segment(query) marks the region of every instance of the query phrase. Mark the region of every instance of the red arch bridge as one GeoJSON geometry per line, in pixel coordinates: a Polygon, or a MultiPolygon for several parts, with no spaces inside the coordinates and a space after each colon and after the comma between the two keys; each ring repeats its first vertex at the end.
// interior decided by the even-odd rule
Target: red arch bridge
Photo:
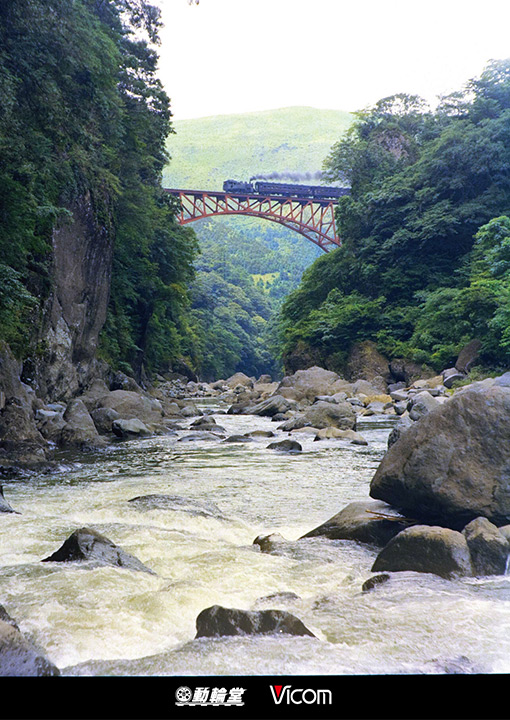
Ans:
{"type": "Polygon", "coordinates": [[[326,252],[340,246],[341,242],[336,231],[334,212],[335,203],[329,200],[258,194],[254,193],[247,194],[165,188],[166,192],[178,197],[181,208],[176,220],[182,225],[206,218],[223,215],[242,215],[262,218],[285,226],[299,233],[326,252]]]}

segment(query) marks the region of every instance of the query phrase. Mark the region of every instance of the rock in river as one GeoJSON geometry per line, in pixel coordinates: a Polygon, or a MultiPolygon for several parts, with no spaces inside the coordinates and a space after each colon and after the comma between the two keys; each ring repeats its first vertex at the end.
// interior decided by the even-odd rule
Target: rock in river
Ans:
{"type": "Polygon", "coordinates": [[[16,623],[8,614],[2,606],[0,606],[0,677],[26,677],[57,676],[61,675],[59,669],[45,657],[43,653],[24,637],[16,623]]]}
{"type": "Polygon", "coordinates": [[[510,522],[510,388],[500,384],[497,379],[489,382],[481,382],[459,391],[446,403],[433,410],[412,425],[388,450],[371,481],[370,496],[382,500],[422,521],[461,529],[471,520],[482,515],[498,526],[510,522]]]}
{"type": "Polygon", "coordinates": [[[499,529],[485,518],[479,517],[469,523],[463,530],[470,551],[474,573],[479,576],[494,575],[501,575],[505,573],[510,547],[506,538],[499,529]]]}
{"type": "Polygon", "coordinates": [[[370,500],[349,503],[345,508],[321,525],[307,533],[303,538],[323,536],[335,540],[344,539],[382,546],[386,545],[391,539],[407,526],[406,518],[400,515],[384,502],[370,500]]]}
{"type": "Polygon", "coordinates": [[[5,498],[4,495],[3,491],[3,487],[4,486],[0,485],[0,513],[11,513],[20,514],[18,511],[14,510],[5,498]]]}
{"type": "Polygon", "coordinates": [[[271,443],[266,447],[269,449],[281,452],[294,453],[301,452],[302,448],[301,444],[296,441],[292,440],[284,440],[271,443]]]}
{"type": "Polygon", "coordinates": [[[435,574],[448,579],[456,577],[473,575],[470,554],[466,540],[463,534],[452,529],[433,526],[417,525],[403,530],[386,545],[379,554],[372,568],[372,572],[389,571],[387,572],[410,571],[435,574]]]}
{"type": "Polygon", "coordinates": [[[315,636],[299,619],[290,613],[280,610],[249,611],[227,608],[216,605],[203,610],[196,619],[197,634],[195,638],[241,635],[288,635],[315,636]]]}
{"type": "Polygon", "coordinates": [[[93,529],[82,528],[75,531],[71,535],[57,551],[50,556],[42,560],[42,562],[77,562],[90,561],[95,565],[103,566],[107,565],[154,574],[156,574],[133,556],[121,549],[110,540],[93,529]]]}

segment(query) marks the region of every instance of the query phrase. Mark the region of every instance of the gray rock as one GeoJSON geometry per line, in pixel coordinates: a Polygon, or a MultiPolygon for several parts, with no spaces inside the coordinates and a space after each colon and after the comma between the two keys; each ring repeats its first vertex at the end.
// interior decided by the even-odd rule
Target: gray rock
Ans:
{"type": "Polygon", "coordinates": [[[405,389],[400,390],[392,391],[389,394],[393,401],[398,402],[400,402],[407,401],[409,394],[405,389]]]}
{"type": "Polygon", "coordinates": [[[127,420],[137,418],[146,424],[157,423],[161,422],[163,417],[163,408],[161,402],[157,399],[134,391],[122,390],[115,390],[102,397],[98,400],[97,407],[114,409],[119,415],[119,418],[127,420]]]}
{"type": "Polygon", "coordinates": [[[331,395],[343,391],[351,385],[335,373],[313,365],[305,370],[298,370],[292,375],[284,377],[277,389],[278,394],[284,389],[292,389],[294,399],[298,400],[305,399],[312,401],[316,396],[323,395],[331,395]]]}
{"type": "Polygon", "coordinates": [[[502,375],[494,379],[494,385],[501,387],[510,387],[510,372],[507,372],[502,375]]]}
{"type": "Polygon", "coordinates": [[[444,370],[442,374],[443,378],[443,383],[446,388],[451,389],[455,381],[463,380],[465,377],[464,373],[460,372],[455,368],[450,368],[445,370],[444,370]]]}
{"type": "Polygon", "coordinates": [[[402,416],[403,414],[407,412],[407,401],[403,401],[399,402],[394,403],[394,410],[396,415],[398,416],[402,416]]]}
{"type": "Polygon", "coordinates": [[[480,340],[474,339],[463,348],[460,352],[454,367],[461,373],[467,373],[476,361],[478,357],[482,344],[480,340]]]}
{"type": "Polygon", "coordinates": [[[307,424],[320,429],[331,426],[345,430],[349,429],[356,430],[356,414],[351,404],[347,402],[337,404],[333,404],[328,402],[318,401],[303,411],[303,416],[307,424]]]}
{"type": "Polygon", "coordinates": [[[313,633],[295,616],[285,611],[277,610],[248,611],[223,607],[216,605],[203,610],[198,616],[196,622],[197,633],[195,638],[206,637],[214,637],[244,635],[295,635],[315,637],[313,633]]]}
{"type": "Polygon", "coordinates": [[[11,513],[20,514],[18,511],[14,510],[5,498],[4,495],[3,491],[3,487],[4,486],[0,485],[0,513],[11,513]]]}
{"type": "Polygon", "coordinates": [[[471,559],[466,539],[462,533],[448,528],[434,526],[416,525],[402,531],[397,535],[382,549],[372,567],[372,572],[390,571],[388,572],[411,571],[435,574],[448,579],[472,575],[471,559]]]}
{"type": "Polygon", "coordinates": [[[324,523],[304,535],[301,539],[311,537],[323,536],[335,540],[346,539],[380,546],[384,546],[397,534],[407,527],[408,523],[405,518],[384,502],[369,500],[350,503],[342,510],[324,523]]]}
{"type": "Polygon", "coordinates": [[[412,421],[417,421],[439,406],[438,402],[428,391],[424,391],[418,393],[412,397],[408,404],[409,415],[412,421]]]}
{"type": "Polygon", "coordinates": [[[254,415],[272,417],[281,413],[285,413],[294,408],[296,405],[295,401],[287,399],[280,395],[274,395],[259,403],[253,406],[249,409],[249,413],[254,415]]]}
{"type": "Polygon", "coordinates": [[[395,424],[390,434],[389,434],[387,442],[388,448],[392,446],[407,430],[413,426],[413,422],[408,414],[400,416],[398,420],[395,424]]]}
{"type": "Polygon", "coordinates": [[[217,442],[221,440],[224,436],[212,432],[202,431],[195,431],[188,435],[182,437],[177,441],[186,443],[191,442],[203,441],[208,442],[217,442]]]}
{"type": "Polygon", "coordinates": [[[0,630],[0,677],[38,677],[59,676],[61,671],[36,647],[23,636],[14,620],[6,613],[5,609],[1,607],[0,630]]]}
{"type": "Polygon", "coordinates": [[[259,546],[262,552],[271,553],[279,544],[287,542],[283,536],[279,533],[273,533],[269,535],[260,535],[254,540],[253,544],[259,546]]]}
{"type": "Polygon", "coordinates": [[[296,453],[302,451],[302,446],[297,441],[291,440],[286,439],[286,440],[270,443],[267,447],[267,449],[274,450],[281,452],[296,453]]]}
{"type": "Polygon", "coordinates": [[[112,424],[112,431],[116,437],[123,439],[128,439],[145,436],[152,434],[150,429],[140,420],[136,418],[127,420],[125,419],[115,419],[112,424]]]}
{"type": "Polygon", "coordinates": [[[41,561],[44,562],[79,562],[90,561],[93,566],[110,566],[156,574],[135,557],[124,551],[109,539],[92,529],[88,528],[82,528],[73,532],[60,548],[51,555],[41,561]]]}
{"type": "Polygon", "coordinates": [[[275,433],[271,431],[260,430],[256,430],[248,433],[246,433],[246,437],[255,438],[253,439],[261,438],[265,438],[274,437],[275,433]]]}
{"type": "Polygon", "coordinates": [[[311,422],[307,421],[303,413],[297,413],[280,425],[279,425],[277,429],[284,432],[292,432],[293,430],[300,429],[304,427],[311,426],[311,422]]]}
{"type": "Polygon", "coordinates": [[[222,442],[229,443],[247,443],[254,442],[253,438],[248,437],[244,435],[233,435],[228,437],[222,442]]]}
{"type": "Polygon", "coordinates": [[[368,445],[368,441],[359,433],[353,430],[341,430],[335,427],[328,427],[319,429],[313,428],[316,435],[315,440],[318,441],[325,439],[334,439],[334,438],[347,441],[355,445],[361,445],[365,446],[368,445]]]}
{"type": "Polygon", "coordinates": [[[113,432],[112,427],[114,420],[120,419],[119,413],[112,408],[98,408],[91,411],[90,414],[97,430],[100,435],[107,435],[113,432]]]}
{"type": "Polygon", "coordinates": [[[495,525],[482,516],[472,521],[464,528],[463,533],[466,539],[471,556],[474,574],[479,576],[494,575],[504,575],[510,550],[508,541],[495,525]]]}
{"type": "Polygon", "coordinates": [[[82,449],[101,447],[104,442],[100,437],[99,434],[87,408],[81,399],[76,398],[68,404],[63,417],[65,424],[60,434],[59,441],[59,445],[63,447],[74,447],[82,449]]]}
{"type": "Polygon", "coordinates": [[[499,526],[510,522],[510,493],[508,487],[508,469],[510,465],[510,447],[508,432],[510,424],[510,388],[495,386],[474,385],[454,394],[448,401],[415,423],[388,449],[371,482],[370,497],[382,500],[419,520],[461,529],[475,517],[484,516],[499,526]]]}

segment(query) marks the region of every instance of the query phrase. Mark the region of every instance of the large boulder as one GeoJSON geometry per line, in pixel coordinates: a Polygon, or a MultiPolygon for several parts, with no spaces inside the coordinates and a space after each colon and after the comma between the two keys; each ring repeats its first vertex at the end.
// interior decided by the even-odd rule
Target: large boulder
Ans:
{"type": "Polygon", "coordinates": [[[292,388],[295,399],[300,400],[306,399],[312,402],[317,396],[324,395],[333,395],[350,387],[350,384],[336,373],[316,366],[303,370],[299,370],[292,375],[284,377],[278,387],[276,393],[279,395],[284,388],[292,388]]]}
{"type": "Polygon", "coordinates": [[[270,397],[255,405],[246,407],[243,412],[246,414],[251,414],[261,416],[274,417],[275,415],[285,413],[297,406],[295,402],[277,394],[270,397]]]}
{"type": "Polygon", "coordinates": [[[161,422],[163,415],[163,411],[161,403],[158,399],[133,391],[123,390],[115,390],[101,397],[98,401],[96,407],[105,408],[110,408],[116,411],[121,419],[131,419],[136,418],[147,424],[161,422]]]}
{"type": "Polygon", "coordinates": [[[93,410],[90,413],[92,419],[97,430],[100,435],[107,435],[113,432],[113,422],[118,419],[120,419],[119,413],[112,408],[105,408],[101,407],[93,410]]]}
{"type": "Polygon", "coordinates": [[[459,391],[446,403],[441,405],[413,424],[388,450],[371,481],[370,496],[384,501],[417,519],[461,529],[471,520],[479,516],[486,517],[498,526],[510,522],[510,495],[509,486],[510,444],[508,440],[508,428],[510,424],[510,388],[493,381],[491,384],[481,383],[459,391]]]}
{"type": "Polygon", "coordinates": [[[223,382],[228,388],[233,389],[239,386],[242,386],[246,388],[253,388],[254,383],[252,379],[241,372],[238,372],[223,382]]]}
{"type": "Polygon", "coordinates": [[[329,427],[335,427],[344,430],[350,429],[353,430],[356,428],[356,413],[352,405],[348,402],[338,403],[334,403],[319,401],[304,409],[302,414],[306,424],[319,429],[329,427]]]}
{"type": "Polygon", "coordinates": [[[80,562],[89,561],[92,566],[111,566],[154,574],[153,572],[135,557],[120,548],[108,538],[96,531],[86,527],[74,531],[66,540],[60,548],[51,555],[43,559],[42,562],[80,562]]]}
{"type": "Polygon", "coordinates": [[[393,537],[407,527],[407,520],[384,502],[370,500],[351,503],[324,523],[304,535],[301,539],[320,536],[335,540],[346,539],[384,547],[393,537]]]}
{"type": "Polygon", "coordinates": [[[151,431],[141,420],[134,418],[129,420],[121,419],[115,419],[112,424],[112,431],[118,438],[126,440],[147,436],[151,434],[151,431]]]}
{"type": "Polygon", "coordinates": [[[397,535],[382,549],[372,567],[372,572],[388,572],[411,571],[435,574],[448,579],[472,575],[472,568],[470,554],[466,539],[462,533],[452,529],[436,526],[416,525],[403,530],[397,535]]]}
{"type": "Polygon", "coordinates": [[[302,621],[290,613],[280,610],[247,611],[214,605],[202,611],[196,619],[197,638],[204,637],[214,637],[244,635],[295,635],[315,637],[313,633],[304,625],[302,621]]]}
{"type": "Polygon", "coordinates": [[[90,414],[87,408],[81,399],[76,398],[68,404],[63,416],[65,424],[60,434],[59,440],[59,444],[64,447],[75,447],[83,449],[101,447],[105,441],[101,439],[90,414]]]}

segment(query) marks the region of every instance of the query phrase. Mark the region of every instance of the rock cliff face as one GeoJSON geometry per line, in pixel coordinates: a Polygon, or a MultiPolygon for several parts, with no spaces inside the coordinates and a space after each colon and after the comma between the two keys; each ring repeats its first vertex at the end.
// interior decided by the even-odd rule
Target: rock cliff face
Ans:
{"type": "Polygon", "coordinates": [[[85,194],[80,202],[69,207],[72,217],[64,221],[54,230],[53,239],[52,292],[46,304],[40,336],[41,343],[45,350],[43,356],[34,364],[31,378],[39,396],[50,401],[68,399],[89,383],[94,376],[99,374],[99,364],[95,358],[100,330],[105,322],[109,297],[113,246],[113,239],[110,228],[98,221],[90,194],[85,194]]]}

